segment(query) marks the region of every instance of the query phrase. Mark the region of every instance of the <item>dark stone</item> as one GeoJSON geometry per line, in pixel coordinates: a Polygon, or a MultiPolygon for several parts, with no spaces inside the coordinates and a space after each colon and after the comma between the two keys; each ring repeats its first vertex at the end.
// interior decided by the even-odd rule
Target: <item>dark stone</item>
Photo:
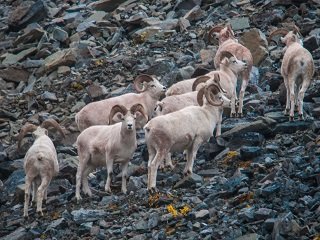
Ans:
{"type": "Polygon", "coordinates": [[[262,151],[263,150],[259,147],[249,146],[244,146],[240,148],[240,158],[244,160],[247,160],[252,159],[260,155],[261,155],[262,151]]]}
{"type": "Polygon", "coordinates": [[[10,29],[14,31],[17,31],[25,27],[30,23],[35,22],[39,22],[47,16],[47,11],[46,11],[44,2],[41,0],[37,0],[34,4],[30,5],[30,2],[24,3],[23,3],[16,8],[12,13],[9,18],[9,23],[8,21],[9,29],[10,29]]]}
{"type": "Polygon", "coordinates": [[[265,139],[264,135],[261,134],[257,132],[246,132],[231,136],[231,138],[228,142],[226,146],[230,148],[231,149],[236,149],[244,145],[249,146],[260,146],[264,143],[265,139]]]}
{"type": "Polygon", "coordinates": [[[9,193],[13,193],[16,189],[17,186],[24,183],[25,181],[25,173],[23,169],[19,170],[14,171],[4,183],[5,190],[9,195],[9,193]]]}
{"type": "Polygon", "coordinates": [[[103,210],[99,210],[87,209],[80,208],[82,209],[72,211],[71,213],[73,217],[73,220],[78,224],[95,221],[100,219],[106,216],[107,214],[107,212],[103,210]]]}
{"type": "Polygon", "coordinates": [[[319,41],[317,37],[315,36],[312,36],[305,38],[303,42],[303,46],[308,50],[311,52],[317,49],[318,47],[319,49],[319,41]]]}
{"type": "Polygon", "coordinates": [[[274,182],[276,183],[272,183],[272,184],[267,186],[262,189],[261,194],[266,197],[271,196],[271,194],[272,194],[276,193],[280,191],[280,183],[274,182]]]}
{"type": "Polygon", "coordinates": [[[312,131],[315,133],[319,133],[320,129],[320,121],[314,121],[311,127],[312,131]]]}
{"type": "Polygon", "coordinates": [[[191,175],[187,176],[182,179],[177,183],[175,184],[174,188],[187,188],[196,187],[197,184],[202,184],[203,182],[203,178],[200,176],[194,173],[191,175]]]}
{"type": "Polygon", "coordinates": [[[282,133],[290,134],[294,133],[297,131],[304,131],[310,129],[311,125],[312,125],[312,121],[290,121],[292,122],[288,122],[277,124],[274,130],[274,133],[277,134],[284,134],[282,133]]]}

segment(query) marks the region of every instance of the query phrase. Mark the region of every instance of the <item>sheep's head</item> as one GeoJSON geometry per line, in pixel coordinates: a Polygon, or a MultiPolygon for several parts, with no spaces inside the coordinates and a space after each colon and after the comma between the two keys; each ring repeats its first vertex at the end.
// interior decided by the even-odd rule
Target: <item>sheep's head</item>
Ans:
{"type": "Polygon", "coordinates": [[[32,132],[33,137],[37,138],[44,135],[48,135],[48,128],[52,127],[59,131],[62,136],[65,137],[65,134],[63,130],[59,124],[54,120],[52,119],[47,119],[49,120],[45,120],[40,126],[35,126],[34,124],[30,124],[28,123],[23,126],[18,136],[18,149],[22,148],[21,147],[21,142],[24,137],[28,132],[32,132]]]}
{"type": "Polygon", "coordinates": [[[158,98],[165,94],[166,88],[166,87],[161,84],[156,78],[149,75],[143,74],[138,76],[137,76],[135,80],[134,81],[134,86],[137,92],[141,92],[148,91],[153,97],[158,98]],[[141,86],[142,84],[142,88],[141,86]]]}
{"type": "Polygon", "coordinates": [[[140,104],[135,104],[129,110],[125,107],[122,105],[116,105],[111,109],[109,117],[109,124],[113,122],[112,121],[113,117],[117,114],[120,114],[120,118],[125,127],[129,130],[132,130],[136,128],[136,115],[138,111],[147,121],[148,119],[148,117],[142,105],[140,104]]]}
{"type": "Polygon", "coordinates": [[[226,27],[220,26],[216,26],[212,27],[208,34],[208,40],[209,42],[214,44],[218,40],[220,46],[223,42],[224,42],[230,39],[234,40],[234,41],[238,42],[237,39],[235,39],[234,33],[232,29],[230,24],[226,24],[228,25],[226,27]]]}
{"type": "Polygon", "coordinates": [[[220,81],[219,74],[215,74],[213,79],[211,79],[209,83],[198,91],[197,100],[200,106],[204,105],[203,104],[203,95],[205,96],[209,104],[213,106],[222,106],[226,107],[230,105],[231,101],[222,93],[221,88],[221,87],[216,83],[220,81]]]}
{"type": "Polygon", "coordinates": [[[220,67],[223,66],[227,67],[232,70],[235,74],[237,74],[242,71],[246,69],[247,69],[248,66],[246,62],[238,59],[233,55],[230,52],[224,51],[220,53],[220,67]]]}
{"type": "Polygon", "coordinates": [[[300,40],[299,36],[301,36],[300,32],[298,27],[294,25],[292,30],[290,31],[286,29],[281,28],[276,30],[271,33],[268,39],[269,42],[273,41],[277,43],[278,45],[278,43],[275,39],[274,41],[275,36],[276,36],[280,35],[281,37],[280,38],[281,42],[285,44],[287,46],[291,45],[293,43],[297,42],[302,45],[302,41],[300,40]]]}

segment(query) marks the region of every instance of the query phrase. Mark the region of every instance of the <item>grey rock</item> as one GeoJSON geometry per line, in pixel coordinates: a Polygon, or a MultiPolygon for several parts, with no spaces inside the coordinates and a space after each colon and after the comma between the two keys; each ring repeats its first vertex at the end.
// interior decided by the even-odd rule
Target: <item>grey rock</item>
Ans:
{"type": "Polygon", "coordinates": [[[271,196],[271,194],[272,194],[276,193],[280,191],[280,184],[276,182],[273,183],[261,189],[261,194],[266,197],[271,196]]]}
{"type": "Polygon", "coordinates": [[[0,239],[2,240],[22,240],[27,239],[31,237],[27,230],[23,227],[18,227],[20,228],[15,229],[13,232],[8,235],[5,236],[0,239]]]}
{"type": "Polygon", "coordinates": [[[133,224],[133,228],[138,231],[141,230],[147,230],[148,228],[148,222],[144,220],[140,219],[140,220],[134,222],[133,224]]]}
{"type": "Polygon", "coordinates": [[[190,79],[195,70],[194,69],[192,66],[187,66],[185,67],[184,67],[180,69],[179,70],[180,74],[183,80],[184,79],[190,79]]]}
{"type": "Polygon", "coordinates": [[[80,208],[82,209],[72,211],[71,213],[73,217],[73,220],[78,224],[95,221],[100,219],[101,218],[106,216],[107,214],[107,212],[103,210],[86,209],[80,208]]]}
{"type": "Polygon", "coordinates": [[[79,102],[77,102],[73,107],[72,105],[71,112],[78,112],[86,105],[85,102],[81,101],[79,102]]]}
{"type": "Polygon", "coordinates": [[[99,205],[101,205],[107,207],[112,204],[116,202],[118,199],[118,197],[116,196],[104,196],[100,202],[99,205]]]}
{"type": "Polygon", "coordinates": [[[135,192],[139,190],[144,187],[143,178],[142,176],[138,177],[131,176],[129,179],[129,181],[127,187],[128,192],[132,192],[131,191],[135,192]]]}
{"type": "Polygon", "coordinates": [[[269,112],[263,115],[267,117],[275,120],[279,123],[287,122],[288,121],[288,117],[284,115],[282,111],[271,111],[273,112],[269,112]]]}
{"type": "Polygon", "coordinates": [[[8,177],[4,183],[5,190],[7,193],[11,193],[15,192],[16,189],[18,185],[26,183],[25,182],[25,173],[23,169],[22,169],[14,171],[9,177],[8,177]]]}
{"type": "Polygon", "coordinates": [[[97,23],[103,21],[104,17],[108,16],[106,15],[108,14],[104,11],[94,11],[92,15],[90,15],[86,20],[85,18],[84,22],[93,22],[97,23]]]}
{"type": "Polygon", "coordinates": [[[312,121],[291,121],[293,122],[288,122],[277,124],[274,130],[274,133],[277,134],[285,134],[283,133],[290,134],[294,133],[297,131],[303,131],[309,129],[310,129],[311,125],[312,125],[312,121]]]}
{"type": "Polygon", "coordinates": [[[190,175],[185,177],[179,181],[179,182],[175,184],[174,188],[183,188],[188,187],[186,188],[195,187],[199,184],[202,184],[203,182],[203,178],[200,176],[194,173],[190,175]]]}
{"type": "Polygon", "coordinates": [[[56,101],[58,100],[55,93],[50,92],[46,91],[42,94],[41,95],[41,96],[43,100],[56,101]]]}
{"type": "Polygon", "coordinates": [[[303,46],[311,52],[317,49],[318,47],[319,49],[319,37],[313,36],[312,36],[305,38],[303,41],[303,46]]]}
{"type": "Polygon", "coordinates": [[[154,212],[150,214],[148,221],[148,228],[151,229],[152,229],[158,226],[160,219],[160,215],[156,212],[154,212]]]}
{"type": "Polygon", "coordinates": [[[240,237],[236,238],[236,240],[256,240],[260,239],[260,236],[256,233],[250,233],[245,235],[244,235],[240,237]]]}
{"type": "Polygon", "coordinates": [[[88,94],[91,99],[101,99],[105,97],[108,93],[108,91],[103,85],[99,85],[99,84],[94,83],[92,84],[86,88],[88,94]]]}
{"type": "Polygon", "coordinates": [[[206,169],[199,171],[198,174],[199,175],[203,177],[213,177],[219,175],[219,173],[220,173],[218,169],[206,169]]]}
{"type": "Polygon", "coordinates": [[[9,65],[15,64],[23,60],[29,56],[35,54],[35,53],[37,50],[37,48],[35,47],[33,47],[22,51],[15,55],[15,54],[8,53],[6,57],[2,62],[2,64],[9,65]]]}
{"type": "Polygon", "coordinates": [[[272,217],[273,213],[273,210],[272,209],[264,208],[259,208],[258,210],[254,212],[255,219],[258,220],[266,219],[272,217]]]}
{"type": "Polygon", "coordinates": [[[262,149],[260,147],[248,146],[244,146],[240,148],[240,155],[241,159],[246,160],[248,160],[256,157],[261,155],[262,153],[262,149]]]}
{"type": "Polygon", "coordinates": [[[311,128],[314,133],[319,133],[320,131],[320,121],[314,121],[312,124],[311,128]]]}
{"type": "Polygon", "coordinates": [[[62,218],[58,218],[60,219],[57,219],[51,222],[49,226],[47,227],[45,232],[47,232],[51,230],[59,228],[58,229],[64,228],[68,225],[66,219],[62,218]]]}
{"type": "Polygon", "coordinates": [[[122,3],[126,1],[127,0],[101,0],[93,2],[87,6],[94,8],[93,9],[102,11],[109,12],[113,11],[122,3]]]}
{"type": "Polygon", "coordinates": [[[240,30],[248,28],[250,28],[249,19],[248,17],[243,17],[239,18],[232,18],[230,21],[231,26],[234,31],[240,30]]]}
{"type": "Polygon", "coordinates": [[[61,28],[57,27],[53,30],[52,35],[53,39],[54,39],[60,42],[65,42],[68,38],[68,33],[61,28]]]}
{"type": "Polygon", "coordinates": [[[198,219],[208,219],[210,215],[209,212],[209,210],[205,209],[199,211],[194,213],[195,214],[195,218],[198,219]]]}

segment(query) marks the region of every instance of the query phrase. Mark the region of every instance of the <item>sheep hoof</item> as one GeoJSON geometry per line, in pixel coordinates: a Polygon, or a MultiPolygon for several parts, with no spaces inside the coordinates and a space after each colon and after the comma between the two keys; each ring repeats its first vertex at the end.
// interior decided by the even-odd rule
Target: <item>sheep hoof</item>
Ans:
{"type": "Polygon", "coordinates": [[[166,164],[166,168],[170,171],[174,169],[174,165],[172,164],[168,164],[167,166],[166,164]]]}
{"type": "Polygon", "coordinates": [[[237,116],[238,118],[242,118],[243,117],[243,113],[238,113],[237,116]]]}
{"type": "Polygon", "coordinates": [[[304,119],[303,114],[299,114],[299,120],[303,121],[304,119]]]}
{"type": "Polygon", "coordinates": [[[24,213],[23,217],[26,219],[30,218],[29,217],[28,213],[24,213]]]}
{"type": "Polygon", "coordinates": [[[153,195],[157,193],[158,191],[156,187],[151,187],[153,188],[149,188],[148,191],[150,195],[153,195]]]}
{"type": "Polygon", "coordinates": [[[287,116],[289,115],[289,110],[291,109],[285,109],[284,111],[284,115],[287,116]]]}
{"type": "Polygon", "coordinates": [[[294,116],[290,116],[289,119],[290,122],[293,122],[294,120],[294,116]]]}
{"type": "Polygon", "coordinates": [[[37,212],[37,218],[43,217],[44,215],[42,211],[42,210],[38,211],[37,212]]]}
{"type": "Polygon", "coordinates": [[[236,113],[234,112],[235,113],[231,113],[230,116],[231,118],[235,118],[236,117],[236,113]]]}

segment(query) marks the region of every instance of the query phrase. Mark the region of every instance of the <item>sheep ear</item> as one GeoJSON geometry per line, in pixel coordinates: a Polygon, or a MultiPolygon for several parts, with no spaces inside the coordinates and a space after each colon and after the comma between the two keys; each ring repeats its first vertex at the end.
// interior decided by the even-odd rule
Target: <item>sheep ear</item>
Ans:
{"type": "Polygon", "coordinates": [[[280,37],[280,41],[283,43],[285,43],[285,38],[284,37],[280,37]]]}
{"type": "Polygon", "coordinates": [[[49,130],[45,129],[45,135],[48,135],[48,131],[49,130]]]}

